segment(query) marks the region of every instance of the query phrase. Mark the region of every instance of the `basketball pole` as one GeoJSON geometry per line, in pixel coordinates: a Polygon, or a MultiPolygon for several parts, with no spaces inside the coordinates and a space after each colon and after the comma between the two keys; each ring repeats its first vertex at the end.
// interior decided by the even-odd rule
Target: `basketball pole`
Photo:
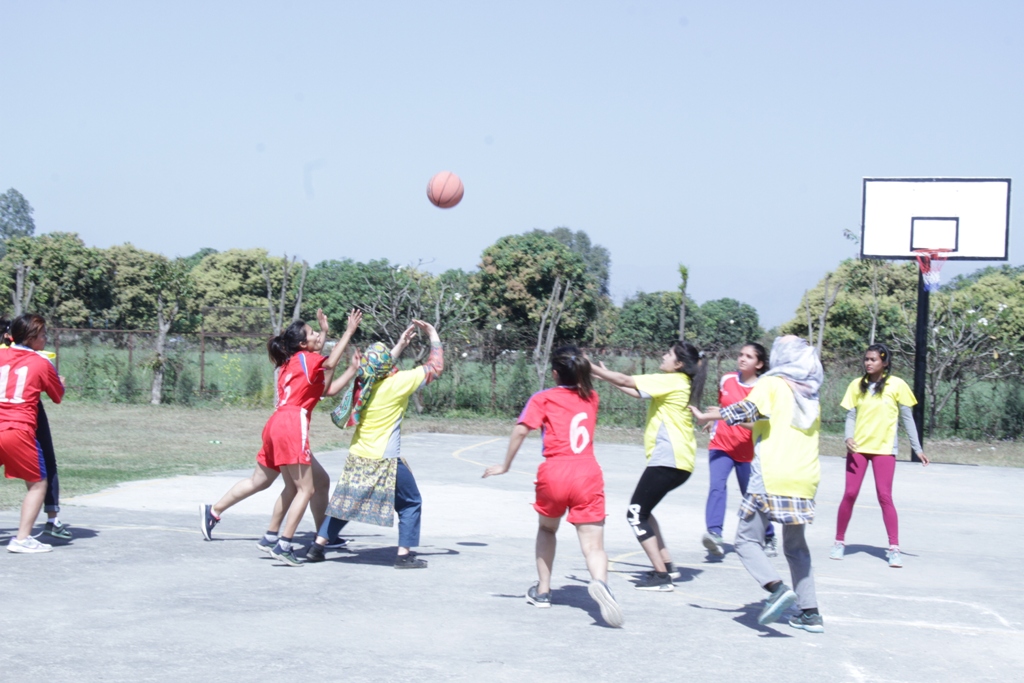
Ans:
{"type": "MultiPolygon", "coordinates": [[[[929,318],[929,292],[925,287],[923,272],[919,271],[916,330],[915,335],[914,392],[917,402],[913,409],[913,414],[917,429],[919,441],[923,449],[924,441],[925,400],[927,359],[927,342],[929,318]]],[[[913,462],[922,462],[917,454],[912,452],[911,458],[913,462]]]]}

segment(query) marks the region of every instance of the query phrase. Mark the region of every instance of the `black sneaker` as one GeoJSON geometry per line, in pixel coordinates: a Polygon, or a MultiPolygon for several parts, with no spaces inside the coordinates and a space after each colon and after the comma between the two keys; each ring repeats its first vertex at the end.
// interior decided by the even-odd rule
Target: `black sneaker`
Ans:
{"type": "Polygon", "coordinates": [[[427,561],[415,557],[414,553],[407,553],[409,554],[397,556],[394,566],[397,569],[427,568],[428,564],[427,561]]]}
{"type": "Polygon", "coordinates": [[[324,548],[332,550],[344,548],[348,545],[348,540],[340,537],[332,541],[328,541],[324,548]]]}
{"type": "Polygon", "coordinates": [[[53,538],[63,540],[68,540],[72,539],[72,534],[66,525],[64,525],[58,519],[55,523],[46,522],[43,533],[53,538]]]}
{"type": "Polygon", "coordinates": [[[805,630],[814,633],[824,633],[823,619],[820,613],[816,614],[808,614],[802,611],[801,614],[790,618],[788,623],[793,627],[805,630]]]}
{"type": "Polygon", "coordinates": [[[544,593],[542,594],[538,592],[538,584],[535,584],[527,590],[526,599],[527,603],[540,608],[551,608],[551,601],[550,592],[544,593]]]}
{"type": "Polygon", "coordinates": [[[264,536],[260,538],[257,544],[257,548],[266,553],[270,554],[276,544],[276,540],[272,541],[269,540],[264,536]]]}
{"type": "Polygon", "coordinates": [[[278,542],[270,551],[270,555],[271,557],[291,566],[301,566],[302,562],[294,555],[294,549],[284,550],[278,542]]]}
{"type": "Polygon", "coordinates": [[[795,592],[783,583],[780,583],[778,587],[773,591],[770,597],[766,600],[765,605],[758,617],[758,623],[763,625],[777,621],[788,608],[797,601],[797,596],[795,592]]]}
{"type": "Polygon", "coordinates": [[[212,529],[218,524],[220,520],[212,514],[212,505],[200,505],[200,528],[204,538],[207,541],[212,541],[212,529]]]}
{"type": "Polygon", "coordinates": [[[643,577],[633,586],[638,590],[669,592],[674,591],[674,584],[671,577],[667,572],[659,575],[655,570],[644,574],[643,577]]]}
{"type": "Polygon", "coordinates": [[[325,561],[325,547],[313,542],[307,550],[304,561],[313,563],[325,561]]]}

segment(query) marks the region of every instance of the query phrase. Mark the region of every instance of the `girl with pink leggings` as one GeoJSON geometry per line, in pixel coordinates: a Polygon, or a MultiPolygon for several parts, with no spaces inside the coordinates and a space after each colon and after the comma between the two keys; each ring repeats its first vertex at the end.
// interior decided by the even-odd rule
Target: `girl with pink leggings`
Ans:
{"type": "Polygon", "coordinates": [[[926,466],[930,462],[922,451],[911,409],[916,400],[908,385],[901,378],[891,376],[891,352],[884,344],[872,344],[864,354],[864,377],[851,381],[841,405],[848,410],[845,431],[847,452],[845,492],[838,511],[836,539],[830,557],[842,561],[845,550],[845,536],[859,492],[869,465],[873,468],[876,491],[889,541],[887,555],[889,566],[895,568],[902,567],[898,535],[898,515],[892,499],[892,489],[898,445],[897,436],[898,422],[902,423],[910,441],[912,449],[926,466]]]}

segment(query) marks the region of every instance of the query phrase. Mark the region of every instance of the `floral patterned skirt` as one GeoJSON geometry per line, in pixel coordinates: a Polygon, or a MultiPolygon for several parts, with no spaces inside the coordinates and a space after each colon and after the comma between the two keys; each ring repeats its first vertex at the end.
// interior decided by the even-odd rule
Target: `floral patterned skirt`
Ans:
{"type": "Polygon", "coordinates": [[[345,520],[390,527],[394,525],[394,503],[398,462],[398,458],[372,459],[351,455],[347,459],[342,475],[335,489],[327,510],[329,516],[345,520]]]}

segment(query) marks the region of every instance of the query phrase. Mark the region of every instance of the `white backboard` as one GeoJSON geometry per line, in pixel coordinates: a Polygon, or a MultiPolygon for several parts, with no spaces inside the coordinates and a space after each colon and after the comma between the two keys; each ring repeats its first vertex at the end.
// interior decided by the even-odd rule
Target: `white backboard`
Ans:
{"type": "Polygon", "coordinates": [[[863,188],[861,251],[862,258],[894,259],[914,259],[914,249],[949,249],[949,260],[981,260],[1004,261],[1008,259],[1010,179],[952,178],[865,178],[863,188]]]}

